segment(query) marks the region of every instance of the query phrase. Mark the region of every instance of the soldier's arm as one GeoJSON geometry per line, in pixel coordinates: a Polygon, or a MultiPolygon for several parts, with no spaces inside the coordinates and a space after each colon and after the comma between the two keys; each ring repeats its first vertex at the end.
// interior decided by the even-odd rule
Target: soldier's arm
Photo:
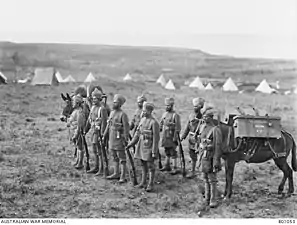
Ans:
{"type": "Polygon", "coordinates": [[[107,125],[104,131],[103,137],[107,137],[109,132],[110,126],[111,121],[113,116],[113,112],[111,112],[109,117],[107,121],[107,125]]]}
{"type": "Polygon", "coordinates": [[[181,139],[185,139],[189,133],[190,131],[190,119],[187,123],[183,133],[181,137],[181,139]]]}
{"type": "Polygon", "coordinates": [[[133,146],[139,141],[140,135],[140,128],[143,121],[142,119],[141,121],[135,132],[133,137],[132,138],[132,139],[130,143],[131,146],[133,146]]]}
{"type": "Polygon", "coordinates": [[[102,136],[104,135],[106,127],[107,127],[108,113],[106,108],[104,107],[102,107],[101,112],[101,129],[100,131],[102,136]]]}
{"type": "Polygon", "coordinates": [[[160,131],[162,132],[163,127],[166,114],[166,111],[162,116],[160,123],[160,131]]]}
{"type": "Polygon", "coordinates": [[[90,121],[91,115],[90,113],[89,116],[86,122],[86,125],[84,131],[86,133],[88,133],[89,129],[90,131],[91,125],[90,121]]]}
{"type": "Polygon", "coordinates": [[[159,147],[160,133],[160,128],[158,123],[155,119],[152,125],[153,138],[152,153],[152,154],[157,155],[159,151],[159,147]]]}
{"type": "Polygon", "coordinates": [[[85,119],[82,113],[78,113],[77,120],[77,127],[74,132],[73,139],[77,139],[83,130],[85,123],[85,119]]]}
{"type": "Polygon", "coordinates": [[[127,143],[128,143],[129,139],[129,121],[128,117],[126,113],[123,113],[122,119],[123,127],[124,138],[127,143]]]}
{"type": "Polygon", "coordinates": [[[222,155],[222,149],[221,151],[222,143],[222,134],[220,129],[216,127],[213,132],[213,139],[214,155],[214,161],[216,162],[220,161],[220,159],[222,155]]]}
{"type": "Polygon", "coordinates": [[[178,136],[181,130],[181,126],[180,117],[178,114],[176,114],[175,119],[174,123],[175,121],[175,131],[173,141],[177,141],[177,134],[178,136]]]}

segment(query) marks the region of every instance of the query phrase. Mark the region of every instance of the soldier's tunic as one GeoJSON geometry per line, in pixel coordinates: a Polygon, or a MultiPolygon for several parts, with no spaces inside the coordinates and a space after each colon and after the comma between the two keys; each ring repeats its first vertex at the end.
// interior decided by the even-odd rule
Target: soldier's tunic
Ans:
{"type": "Polygon", "coordinates": [[[216,175],[217,174],[213,172],[213,168],[215,164],[220,164],[220,159],[222,154],[221,149],[222,141],[222,137],[221,130],[216,126],[212,124],[204,124],[201,128],[200,141],[201,139],[200,146],[201,151],[202,156],[200,157],[203,175],[203,178],[208,182],[217,182],[216,175]],[[205,147],[208,146],[208,148],[205,147]]]}
{"type": "Polygon", "coordinates": [[[70,124],[70,129],[72,134],[72,138],[77,141],[76,142],[75,145],[76,145],[78,149],[82,151],[83,149],[83,143],[81,135],[86,124],[86,117],[81,106],[78,108],[74,109],[68,121],[69,126],[70,124]]]}
{"type": "Polygon", "coordinates": [[[142,109],[137,109],[134,114],[130,124],[130,130],[133,130],[134,128],[134,132],[132,133],[132,137],[134,136],[136,129],[138,126],[140,122],[142,113],[142,109]]]}
{"type": "Polygon", "coordinates": [[[198,128],[198,124],[200,126],[202,123],[202,119],[201,121],[202,116],[201,113],[191,113],[189,117],[184,131],[181,137],[181,139],[184,139],[189,135],[188,141],[189,151],[190,156],[192,160],[197,161],[196,145],[196,143],[199,141],[195,138],[195,134],[198,128]]]}
{"type": "Polygon", "coordinates": [[[120,161],[120,163],[125,162],[126,162],[126,160],[125,147],[128,142],[129,138],[129,123],[127,114],[120,109],[118,110],[113,110],[110,115],[108,121],[108,125],[105,131],[105,135],[103,136],[106,136],[106,132],[110,133],[109,134],[109,148],[112,152],[114,159],[116,162],[120,161]]]}
{"type": "Polygon", "coordinates": [[[162,132],[161,137],[161,146],[164,147],[166,156],[168,157],[177,158],[177,154],[176,150],[177,144],[177,134],[179,134],[181,127],[180,116],[174,111],[170,111],[172,112],[165,112],[162,117],[162,119],[160,123],[160,127],[162,132]]]}
{"type": "Polygon", "coordinates": [[[146,118],[147,117],[142,118],[133,138],[132,142],[138,142],[135,153],[134,158],[146,161],[153,161],[152,157],[152,153],[153,154],[157,155],[159,152],[159,146],[160,134],[159,129],[160,131],[159,125],[156,119],[151,116],[152,117],[146,118]]]}
{"type": "MultiPolygon", "coordinates": [[[[99,136],[99,132],[100,132],[102,137],[103,137],[105,129],[106,129],[107,121],[108,117],[107,115],[107,111],[105,107],[100,105],[99,106],[93,105],[91,109],[91,110],[88,121],[87,126],[90,126],[92,131],[91,142],[94,144],[99,145],[98,140],[99,136]]],[[[97,153],[101,154],[101,149],[98,149],[99,152],[97,153]]]]}

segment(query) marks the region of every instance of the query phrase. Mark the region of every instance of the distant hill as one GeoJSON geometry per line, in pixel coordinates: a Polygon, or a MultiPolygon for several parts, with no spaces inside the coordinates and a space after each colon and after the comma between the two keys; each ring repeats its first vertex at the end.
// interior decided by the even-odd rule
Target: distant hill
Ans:
{"type": "Polygon", "coordinates": [[[256,78],[257,80],[263,77],[269,77],[276,78],[280,76],[292,79],[296,73],[297,67],[296,62],[284,60],[255,59],[241,58],[213,55],[199,50],[179,48],[157,47],[140,47],[97,45],[69,44],[23,44],[7,42],[0,42],[0,70],[9,74],[14,72],[16,67],[21,71],[19,76],[37,67],[43,67],[52,66],[59,70],[64,78],[70,74],[78,80],[82,80],[91,71],[94,75],[103,74],[115,78],[122,77],[127,73],[131,73],[147,75],[148,74],[155,80],[162,72],[168,77],[173,77],[184,80],[198,76],[205,78],[219,78],[224,79],[230,76],[233,78],[243,80],[256,78]]]}

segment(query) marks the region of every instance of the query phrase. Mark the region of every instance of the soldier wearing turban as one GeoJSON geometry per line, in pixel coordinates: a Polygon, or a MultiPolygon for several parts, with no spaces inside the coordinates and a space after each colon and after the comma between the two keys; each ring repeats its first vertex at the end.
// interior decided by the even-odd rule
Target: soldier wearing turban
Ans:
{"type": "Polygon", "coordinates": [[[72,130],[72,135],[71,140],[74,144],[76,147],[78,151],[76,163],[74,165],[76,169],[82,169],[83,167],[83,161],[84,151],[83,147],[82,136],[81,136],[86,123],[86,119],[85,115],[83,111],[83,107],[82,106],[84,101],[82,97],[79,93],[78,95],[73,96],[73,102],[72,100],[73,107],[73,111],[68,121],[67,126],[70,127],[71,132],[72,130]]]}
{"type": "Polygon", "coordinates": [[[154,104],[146,102],[143,105],[143,117],[140,122],[139,126],[137,128],[132,140],[127,147],[128,148],[135,145],[137,143],[136,149],[135,153],[134,158],[141,160],[142,168],[142,179],[140,184],[135,187],[139,188],[146,188],[147,192],[153,191],[154,182],[155,174],[155,165],[154,161],[159,153],[159,149],[158,145],[160,140],[159,125],[156,119],[152,116],[152,112],[154,109],[154,104]],[[147,177],[149,173],[149,181],[146,187],[147,177]]]}
{"type": "Polygon", "coordinates": [[[139,125],[141,118],[142,111],[143,105],[144,102],[147,101],[146,97],[143,95],[137,97],[137,101],[138,109],[136,109],[136,110],[131,121],[130,126],[130,130],[132,130],[132,136],[134,136],[134,134],[138,125],[139,125]]]}
{"type": "Polygon", "coordinates": [[[114,160],[114,173],[106,178],[108,179],[119,179],[119,183],[123,183],[127,181],[125,177],[127,171],[125,146],[126,146],[129,140],[129,123],[127,114],[121,109],[126,100],[125,97],[119,94],[115,94],[113,101],[113,110],[110,115],[108,119],[108,125],[105,130],[104,135],[105,140],[108,134],[109,138],[109,149],[111,150],[114,160]]]}
{"type": "Polygon", "coordinates": [[[175,112],[173,108],[174,106],[174,99],[172,98],[165,98],[165,101],[166,111],[162,116],[162,118],[160,122],[161,140],[161,146],[164,147],[166,157],[165,159],[165,163],[164,167],[159,170],[163,171],[170,171],[172,175],[174,175],[178,173],[177,168],[177,153],[176,149],[177,145],[177,140],[181,127],[180,116],[175,112]],[[174,159],[173,160],[173,170],[171,171],[171,167],[170,166],[170,158],[174,159]]]}
{"type": "Polygon", "coordinates": [[[200,152],[202,156],[198,158],[201,162],[202,170],[202,174],[205,185],[205,199],[206,203],[210,205],[210,207],[215,207],[218,205],[217,198],[217,172],[221,170],[221,163],[220,159],[222,154],[221,150],[222,140],[222,134],[220,129],[217,125],[216,127],[213,117],[217,110],[213,106],[207,105],[202,111],[204,123],[199,129],[200,137],[199,153],[200,152]]]}
{"type": "Polygon", "coordinates": [[[92,132],[91,137],[92,147],[95,158],[95,167],[87,172],[88,173],[96,173],[96,175],[102,175],[103,173],[103,163],[102,150],[102,146],[100,146],[99,137],[99,131],[101,134],[101,136],[103,136],[107,123],[107,121],[108,117],[106,108],[101,104],[102,92],[97,89],[95,89],[92,93],[92,105],[85,129],[85,133],[87,133],[91,127],[92,132]],[[99,166],[99,160],[100,162],[100,169],[99,166]]]}
{"type": "Polygon", "coordinates": [[[192,100],[194,112],[189,115],[188,121],[181,137],[181,141],[183,141],[188,135],[189,134],[188,144],[189,148],[189,153],[191,160],[192,164],[192,168],[191,173],[186,177],[190,179],[191,179],[195,177],[195,172],[197,160],[196,144],[198,140],[196,139],[197,135],[196,134],[202,122],[202,118],[201,109],[203,108],[205,100],[202,98],[195,98],[192,100]]]}

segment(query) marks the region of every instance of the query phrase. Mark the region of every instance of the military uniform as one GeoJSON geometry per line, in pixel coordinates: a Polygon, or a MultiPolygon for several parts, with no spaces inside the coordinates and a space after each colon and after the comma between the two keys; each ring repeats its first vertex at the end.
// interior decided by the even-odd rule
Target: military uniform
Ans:
{"type": "Polygon", "coordinates": [[[129,146],[135,145],[137,143],[135,154],[133,158],[141,160],[142,166],[142,179],[141,183],[136,187],[141,188],[146,187],[146,182],[148,170],[149,170],[149,182],[146,188],[147,191],[152,191],[153,189],[155,173],[155,164],[154,162],[155,158],[159,153],[159,142],[160,138],[159,125],[156,119],[152,117],[151,113],[155,106],[151,103],[145,102],[143,105],[143,109],[150,113],[142,118],[133,138],[129,146]]]}
{"type": "Polygon", "coordinates": [[[83,103],[83,98],[79,95],[77,95],[73,97],[73,99],[75,106],[73,111],[67,123],[67,126],[71,128],[70,129],[72,134],[72,138],[71,139],[75,146],[78,150],[78,154],[77,161],[75,164],[75,168],[79,169],[83,168],[83,163],[84,149],[82,136],[84,127],[85,127],[87,117],[83,111],[82,105],[83,103]]]}
{"type": "Polygon", "coordinates": [[[188,145],[189,153],[192,163],[192,169],[191,173],[186,177],[188,178],[192,178],[195,176],[195,172],[197,159],[196,145],[198,140],[197,141],[197,136],[199,127],[202,123],[202,115],[200,111],[204,104],[204,99],[200,98],[195,98],[192,100],[194,108],[197,107],[198,111],[190,114],[185,128],[183,133],[181,137],[181,141],[183,141],[189,135],[188,141],[188,145]]]}
{"type": "MultiPolygon", "coordinates": [[[[125,182],[125,175],[127,170],[126,165],[126,155],[125,148],[128,142],[129,138],[129,123],[127,114],[120,108],[112,111],[109,117],[108,121],[108,125],[105,130],[104,137],[109,136],[109,148],[111,151],[114,159],[115,165],[115,169],[112,175],[107,177],[107,179],[119,179],[119,163],[121,166],[121,170],[120,183],[125,182]]],[[[121,106],[125,103],[126,99],[120,95],[114,95],[114,102],[119,102],[121,106]]]]}
{"type": "Polygon", "coordinates": [[[90,173],[98,173],[95,175],[99,175],[102,174],[103,170],[102,146],[100,146],[99,139],[99,135],[100,133],[102,138],[103,137],[107,122],[108,117],[106,108],[101,104],[101,92],[97,89],[95,89],[92,93],[92,97],[98,99],[98,100],[97,104],[93,104],[92,108],[91,108],[85,131],[87,133],[91,127],[91,139],[93,150],[93,152],[95,156],[95,168],[87,172],[90,173]],[[100,170],[99,167],[99,160],[100,162],[100,170]]]}
{"type": "MultiPolygon", "coordinates": [[[[160,170],[163,171],[169,171],[171,170],[170,165],[170,158],[172,158],[174,163],[174,167],[171,173],[173,175],[177,173],[176,168],[177,170],[177,153],[176,149],[177,145],[177,134],[178,136],[181,129],[181,126],[180,117],[172,108],[172,110],[165,112],[162,116],[161,123],[160,121],[161,140],[161,146],[164,147],[166,158],[165,166],[160,170]]],[[[172,98],[167,98],[165,99],[165,103],[166,105],[170,105],[173,107],[174,103],[174,99],[172,98]]]]}
{"type": "MultiPolygon", "coordinates": [[[[222,154],[221,150],[222,140],[222,135],[221,131],[219,127],[215,126],[215,125],[211,118],[211,122],[205,123],[201,127],[201,131],[199,131],[200,135],[200,144],[199,148],[202,155],[199,157],[201,162],[203,179],[205,183],[205,196],[206,202],[210,204],[210,207],[214,207],[217,206],[217,178],[216,174],[221,168],[221,164],[220,159],[222,154]]],[[[211,108],[204,111],[203,115],[213,117],[214,112],[211,108]]]]}

